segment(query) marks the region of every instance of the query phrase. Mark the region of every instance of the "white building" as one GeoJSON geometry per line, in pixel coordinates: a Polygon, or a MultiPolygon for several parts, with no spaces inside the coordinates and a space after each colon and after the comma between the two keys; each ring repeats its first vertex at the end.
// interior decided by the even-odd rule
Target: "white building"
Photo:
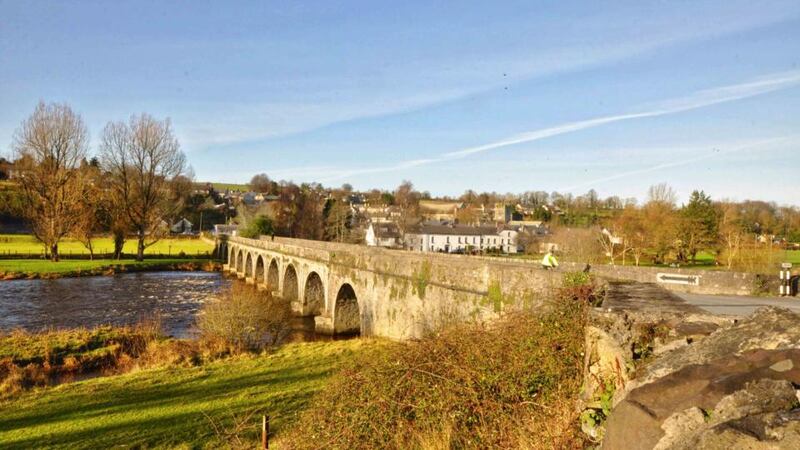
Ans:
{"type": "Polygon", "coordinates": [[[366,231],[365,241],[368,246],[373,246],[393,248],[401,246],[401,237],[399,229],[395,223],[389,222],[381,222],[377,223],[370,223],[366,231]]]}
{"type": "Polygon", "coordinates": [[[410,250],[427,252],[466,253],[477,251],[497,250],[506,253],[517,253],[516,236],[516,230],[499,230],[492,226],[469,226],[450,224],[425,224],[405,234],[405,247],[410,250]]]}

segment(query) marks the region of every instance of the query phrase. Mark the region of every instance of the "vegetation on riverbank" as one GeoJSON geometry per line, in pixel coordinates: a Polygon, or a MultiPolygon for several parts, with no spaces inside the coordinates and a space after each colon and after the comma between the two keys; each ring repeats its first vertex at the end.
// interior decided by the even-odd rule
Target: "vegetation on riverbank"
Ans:
{"type": "Polygon", "coordinates": [[[145,271],[215,271],[220,269],[220,263],[205,259],[172,258],[174,259],[160,259],[140,261],[130,260],[62,260],[57,262],[41,259],[32,260],[28,259],[19,260],[15,259],[0,259],[0,280],[27,279],[47,279],[67,277],[110,275],[118,273],[145,271]]]}
{"type": "Polygon", "coordinates": [[[160,354],[163,359],[165,347],[170,347],[174,350],[180,347],[176,341],[162,338],[158,322],[144,322],[136,326],[128,327],[116,327],[104,326],[93,329],[77,329],[31,333],[19,330],[0,335],[0,398],[11,396],[29,388],[47,386],[81,376],[116,373],[128,369],[146,354],[150,355],[151,363],[154,355],[160,354]]]}
{"type": "Polygon", "coordinates": [[[259,439],[261,413],[270,414],[272,433],[279,435],[307,405],[312,396],[325,386],[333,373],[357,354],[373,354],[384,346],[383,341],[357,339],[344,341],[287,344],[268,356],[246,354],[193,367],[173,367],[138,371],[123,375],[93,379],[25,393],[0,405],[0,448],[107,448],[118,446],[146,448],[218,448],[234,444],[237,438],[249,444],[246,448],[254,448],[259,439]]]}
{"type": "Polygon", "coordinates": [[[583,291],[568,288],[548,312],[542,314],[524,313],[511,314],[489,325],[460,325],[416,342],[394,344],[383,352],[358,358],[337,376],[301,416],[297,425],[278,441],[280,448],[327,448],[331,449],[386,448],[581,448],[582,442],[575,407],[581,385],[584,344],[583,326],[586,319],[586,299],[571,300],[583,291]]]}

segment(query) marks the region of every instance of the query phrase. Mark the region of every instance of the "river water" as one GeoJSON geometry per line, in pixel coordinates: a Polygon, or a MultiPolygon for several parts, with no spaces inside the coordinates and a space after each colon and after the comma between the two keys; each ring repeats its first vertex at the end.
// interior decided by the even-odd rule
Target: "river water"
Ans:
{"type": "Polygon", "coordinates": [[[128,325],[156,316],[160,317],[164,333],[181,338],[193,337],[195,317],[205,301],[227,287],[231,280],[224,278],[220,273],[204,272],[143,272],[109,276],[65,278],[50,280],[22,280],[0,281],[0,332],[18,328],[34,331],[50,328],[92,327],[105,324],[118,325],[128,325]]]}

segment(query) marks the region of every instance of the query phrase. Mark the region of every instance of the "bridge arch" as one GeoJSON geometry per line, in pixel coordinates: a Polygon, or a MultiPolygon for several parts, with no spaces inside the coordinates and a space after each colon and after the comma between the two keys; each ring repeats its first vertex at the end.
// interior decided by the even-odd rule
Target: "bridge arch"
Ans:
{"type": "Polygon", "coordinates": [[[296,270],[292,264],[288,264],[284,273],[282,295],[284,299],[291,302],[298,300],[298,293],[299,289],[298,278],[296,270]]]}
{"type": "Polygon", "coordinates": [[[236,272],[238,273],[242,273],[244,266],[244,251],[240,249],[238,252],[238,255],[236,261],[236,272]]]}
{"type": "Polygon", "coordinates": [[[253,274],[253,260],[252,253],[248,252],[246,255],[245,265],[244,269],[244,273],[245,277],[250,278],[253,274]]]}
{"type": "Polygon", "coordinates": [[[262,255],[258,255],[256,259],[255,269],[254,276],[254,280],[256,284],[260,284],[266,282],[265,275],[264,257],[262,255]]]}
{"type": "Polygon", "coordinates": [[[266,283],[268,288],[273,291],[278,290],[279,288],[279,280],[280,274],[278,265],[277,261],[274,257],[270,263],[267,273],[266,283]]]}
{"type": "Polygon", "coordinates": [[[333,316],[334,320],[333,329],[335,335],[360,335],[361,331],[361,317],[359,304],[357,296],[351,284],[345,282],[339,289],[337,293],[334,312],[333,316]]]}
{"type": "Polygon", "coordinates": [[[324,284],[318,273],[311,271],[306,280],[304,288],[303,309],[307,314],[315,316],[321,314],[324,308],[325,302],[325,289],[324,284]]]}

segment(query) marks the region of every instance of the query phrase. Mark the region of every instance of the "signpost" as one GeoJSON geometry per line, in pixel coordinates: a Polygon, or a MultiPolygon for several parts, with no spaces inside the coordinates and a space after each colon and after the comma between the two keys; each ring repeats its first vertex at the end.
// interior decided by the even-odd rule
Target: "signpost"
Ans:
{"type": "Polygon", "coordinates": [[[792,277],[791,273],[792,263],[785,262],[781,264],[780,278],[781,282],[780,287],[780,296],[791,296],[791,277],[792,277]]]}
{"type": "Polygon", "coordinates": [[[690,285],[697,286],[700,284],[700,276],[696,275],[687,275],[671,273],[657,273],[656,278],[659,283],[676,284],[690,285]]]}

